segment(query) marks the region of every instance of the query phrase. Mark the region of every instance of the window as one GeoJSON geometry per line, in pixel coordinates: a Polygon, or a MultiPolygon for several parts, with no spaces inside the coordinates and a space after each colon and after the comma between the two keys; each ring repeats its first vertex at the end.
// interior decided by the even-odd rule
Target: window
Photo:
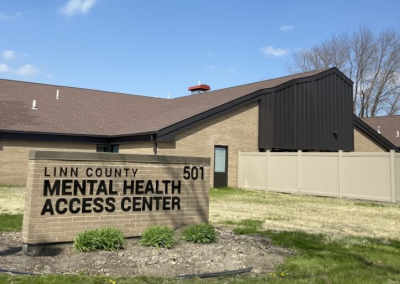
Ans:
{"type": "Polygon", "coordinates": [[[114,153],[118,153],[119,151],[119,145],[117,144],[113,145],[103,144],[98,144],[97,147],[96,152],[114,153]]]}

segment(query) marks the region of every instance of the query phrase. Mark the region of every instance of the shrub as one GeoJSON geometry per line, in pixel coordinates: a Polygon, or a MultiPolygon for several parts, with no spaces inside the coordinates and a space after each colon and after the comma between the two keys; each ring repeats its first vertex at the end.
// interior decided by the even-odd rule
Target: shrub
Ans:
{"type": "Polygon", "coordinates": [[[74,249],[80,252],[85,252],[99,250],[116,251],[124,248],[125,244],[125,239],[123,234],[120,230],[112,228],[103,228],[101,229],[91,230],[87,230],[83,232],[78,234],[75,238],[74,243],[74,249]]]}
{"type": "Polygon", "coordinates": [[[213,226],[203,223],[202,224],[198,224],[189,226],[183,229],[182,234],[182,239],[188,242],[204,244],[207,244],[215,242],[217,237],[217,234],[213,226]]]}
{"type": "Polygon", "coordinates": [[[165,226],[161,226],[155,225],[157,226],[152,226],[150,227],[145,230],[139,243],[145,246],[151,246],[159,248],[161,247],[168,248],[172,248],[175,242],[174,239],[174,231],[170,228],[165,226]]]}

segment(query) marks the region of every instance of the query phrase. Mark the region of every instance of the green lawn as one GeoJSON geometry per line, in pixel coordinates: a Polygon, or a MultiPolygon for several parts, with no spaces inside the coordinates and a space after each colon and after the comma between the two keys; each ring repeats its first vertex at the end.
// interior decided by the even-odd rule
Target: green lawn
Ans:
{"type": "Polygon", "coordinates": [[[22,221],[23,215],[21,214],[0,214],[0,234],[1,232],[20,231],[22,228],[22,221]]]}
{"type": "MultiPolygon", "coordinates": [[[[252,277],[248,274],[239,276],[202,280],[198,279],[182,280],[167,278],[130,277],[118,278],[99,276],[95,277],[82,275],[18,276],[0,275],[0,283],[35,283],[39,284],[64,283],[116,283],[223,283],[231,284],[242,283],[348,283],[356,284],[400,283],[400,239],[376,238],[351,235],[346,236],[342,235],[333,237],[328,234],[310,233],[303,231],[290,231],[270,229],[265,228],[266,221],[272,219],[260,218],[246,218],[246,212],[242,211],[244,218],[223,218],[230,214],[212,219],[213,223],[232,227],[236,234],[256,234],[271,238],[274,244],[296,251],[296,255],[287,258],[286,262],[273,273],[262,277],[252,277]]],[[[374,210],[386,210],[391,214],[396,214],[400,209],[398,205],[369,202],[340,200],[328,198],[319,198],[304,196],[280,195],[272,194],[270,199],[265,199],[262,193],[231,189],[211,190],[211,207],[224,201],[241,200],[242,206],[247,207],[265,202],[264,207],[273,199],[283,198],[280,204],[282,212],[300,200],[315,204],[321,203],[325,206],[332,206],[349,210],[357,210],[370,213],[374,210]]],[[[2,230],[20,229],[21,223],[21,215],[0,215],[0,223],[2,230]]],[[[290,223],[290,220],[279,220],[273,221],[290,223]]],[[[399,226],[393,229],[400,230],[399,226]]]]}

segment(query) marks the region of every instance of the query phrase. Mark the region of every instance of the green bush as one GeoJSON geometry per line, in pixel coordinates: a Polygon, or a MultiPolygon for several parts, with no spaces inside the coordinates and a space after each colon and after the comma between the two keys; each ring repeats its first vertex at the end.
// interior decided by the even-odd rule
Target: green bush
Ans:
{"type": "Polygon", "coordinates": [[[168,227],[164,226],[160,226],[156,225],[157,226],[152,226],[148,228],[145,230],[139,243],[145,246],[151,246],[159,248],[161,247],[168,248],[172,248],[175,242],[174,239],[174,231],[168,227]]]}
{"type": "Polygon", "coordinates": [[[207,244],[215,242],[217,237],[217,234],[213,226],[207,224],[201,223],[203,224],[198,224],[189,226],[183,229],[182,234],[182,239],[188,242],[204,244],[207,244]]]}
{"type": "Polygon", "coordinates": [[[120,230],[112,228],[103,228],[101,229],[91,230],[87,230],[83,232],[78,234],[75,238],[74,243],[74,249],[80,252],[85,252],[99,250],[116,251],[124,248],[125,244],[125,239],[123,234],[120,230]]]}

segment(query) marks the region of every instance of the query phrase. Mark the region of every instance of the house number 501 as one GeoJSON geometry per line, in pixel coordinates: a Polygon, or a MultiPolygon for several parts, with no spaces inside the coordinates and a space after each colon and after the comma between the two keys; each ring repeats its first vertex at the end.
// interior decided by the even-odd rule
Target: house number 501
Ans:
{"type": "Polygon", "coordinates": [[[186,180],[190,179],[197,180],[199,177],[199,171],[200,173],[200,179],[203,180],[204,178],[204,168],[202,167],[195,167],[185,166],[184,169],[183,173],[183,178],[186,180]]]}

